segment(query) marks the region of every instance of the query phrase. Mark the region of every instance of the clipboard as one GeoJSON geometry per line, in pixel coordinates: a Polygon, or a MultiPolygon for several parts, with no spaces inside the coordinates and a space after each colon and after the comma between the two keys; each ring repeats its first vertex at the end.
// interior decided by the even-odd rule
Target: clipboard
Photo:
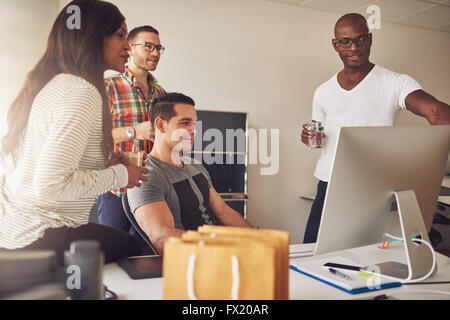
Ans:
{"type": "Polygon", "coordinates": [[[296,263],[290,265],[290,269],[325,283],[350,294],[357,294],[372,291],[379,290],[401,286],[402,284],[393,280],[361,271],[357,272],[346,272],[351,279],[351,280],[344,279],[330,272],[324,265],[329,262],[357,266],[357,263],[346,258],[338,256],[339,257],[331,257],[326,259],[314,260],[296,263]]]}

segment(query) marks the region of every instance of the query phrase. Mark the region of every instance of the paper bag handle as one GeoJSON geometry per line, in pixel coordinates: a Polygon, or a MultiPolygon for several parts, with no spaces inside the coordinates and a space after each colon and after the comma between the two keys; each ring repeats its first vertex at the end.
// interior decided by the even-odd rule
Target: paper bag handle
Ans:
{"type": "MultiPolygon", "coordinates": [[[[187,286],[188,296],[190,300],[197,300],[194,290],[194,270],[195,266],[196,254],[192,253],[189,258],[187,272],[187,286]]],[[[240,280],[239,273],[239,265],[237,256],[231,256],[232,276],[233,279],[231,293],[231,300],[238,300],[238,296],[240,280]]]]}

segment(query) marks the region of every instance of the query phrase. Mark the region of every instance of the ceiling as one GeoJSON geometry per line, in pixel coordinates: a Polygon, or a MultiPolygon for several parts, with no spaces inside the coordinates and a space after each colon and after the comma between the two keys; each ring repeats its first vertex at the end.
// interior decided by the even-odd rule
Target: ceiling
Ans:
{"type": "Polygon", "coordinates": [[[371,5],[375,5],[379,6],[381,15],[381,21],[417,27],[450,33],[450,0],[374,0],[370,1],[366,0],[263,0],[270,1],[286,4],[342,14],[356,12],[368,17],[373,13],[366,13],[367,8],[371,5]]]}

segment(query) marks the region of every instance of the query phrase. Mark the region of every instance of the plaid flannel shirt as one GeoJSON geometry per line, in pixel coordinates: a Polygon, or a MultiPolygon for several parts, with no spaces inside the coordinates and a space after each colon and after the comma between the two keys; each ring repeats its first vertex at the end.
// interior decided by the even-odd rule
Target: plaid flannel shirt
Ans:
{"type": "MultiPolygon", "coordinates": [[[[105,79],[105,84],[107,92],[109,96],[109,103],[112,116],[113,128],[118,128],[138,125],[138,124],[146,121],[150,121],[150,113],[153,102],[158,95],[165,92],[163,88],[159,86],[157,80],[150,73],[148,74],[149,90],[148,94],[149,98],[147,102],[145,96],[141,89],[138,85],[135,77],[128,69],[122,74],[105,79]]],[[[114,148],[114,152],[121,152],[144,151],[149,154],[153,146],[151,141],[147,141],[134,139],[116,144],[114,148]]],[[[115,195],[120,196],[126,189],[112,190],[115,195]]]]}

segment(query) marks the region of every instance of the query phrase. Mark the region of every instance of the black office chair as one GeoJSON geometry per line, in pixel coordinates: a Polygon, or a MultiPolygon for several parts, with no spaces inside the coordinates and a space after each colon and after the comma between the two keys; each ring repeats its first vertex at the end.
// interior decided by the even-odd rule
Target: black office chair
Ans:
{"type": "Polygon", "coordinates": [[[128,219],[132,225],[138,233],[144,240],[152,250],[154,255],[159,255],[158,251],[157,250],[153,245],[147,235],[141,228],[137,222],[129,206],[127,195],[127,193],[123,193],[122,198],[122,205],[124,209],[124,211],[128,219]]]}

